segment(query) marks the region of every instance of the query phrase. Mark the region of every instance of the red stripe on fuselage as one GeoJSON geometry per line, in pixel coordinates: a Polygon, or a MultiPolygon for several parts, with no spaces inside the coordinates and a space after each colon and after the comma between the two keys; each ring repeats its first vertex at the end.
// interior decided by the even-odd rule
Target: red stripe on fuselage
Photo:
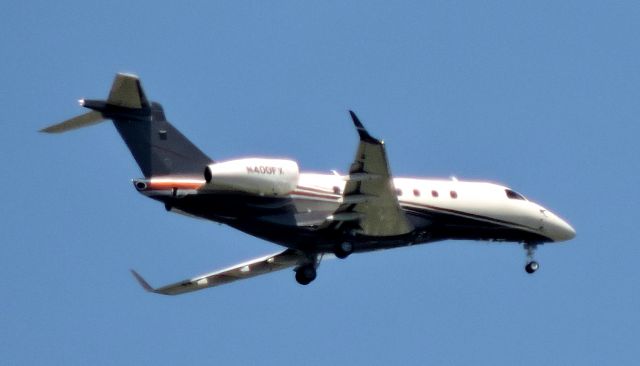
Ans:
{"type": "Polygon", "coordinates": [[[201,187],[205,182],[197,182],[163,181],[157,182],[151,181],[147,183],[147,190],[160,190],[181,189],[197,189],[201,187]]]}

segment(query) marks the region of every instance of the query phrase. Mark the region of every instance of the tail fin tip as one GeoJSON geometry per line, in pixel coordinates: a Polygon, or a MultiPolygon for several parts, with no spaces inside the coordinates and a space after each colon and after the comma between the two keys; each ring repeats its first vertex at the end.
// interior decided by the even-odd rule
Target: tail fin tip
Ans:
{"type": "Polygon", "coordinates": [[[107,102],[108,104],[116,106],[134,109],[149,108],[149,103],[141,86],[140,80],[137,75],[126,73],[117,73],[114,79],[107,102]]]}

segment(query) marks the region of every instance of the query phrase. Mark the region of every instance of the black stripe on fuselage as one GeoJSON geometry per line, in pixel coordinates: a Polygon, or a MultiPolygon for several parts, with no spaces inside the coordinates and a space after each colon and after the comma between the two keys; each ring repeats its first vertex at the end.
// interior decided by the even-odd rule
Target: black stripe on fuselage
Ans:
{"type": "Polygon", "coordinates": [[[519,224],[486,216],[424,204],[402,202],[401,205],[414,224],[416,230],[404,236],[391,238],[358,236],[354,237],[334,230],[323,232],[317,228],[339,205],[339,195],[326,191],[304,187],[299,188],[289,197],[261,197],[249,194],[224,192],[190,195],[181,198],[163,197],[153,197],[187,213],[213,221],[225,223],[244,232],[287,247],[305,250],[323,250],[346,240],[356,243],[356,251],[366,251],[450,239],[523,241],[534,242],[548,242],[552,240],[536,233],[535,229],[519,224]],[[313,223],[300,218],[306,214],[295,209],[300,202],[305,202],[305,207],[311,206],[317,217],[324,218],[313,223]]]}
{"type": "MultiPolygon", "coordinates": [[[[399,201],[402,208],[406,209],[413,206],[414,207],[447,212],[455,215],[478,219],[496,224],[508,225],[512,227],[518,227],[526,230],[537,231],[537,229],[524,225],[487,216],[475,214],[457,210],[440,207],[432,205],[403,201],[399,201]]],[[[322,195],[316,195],[305,192],[296,191],[294,194],[303,194],[308,197],[331,198],[338,199],[343,196],[334,194],[332,192],[308,187],[298,186],[298,188],[315,192],[322,193],[322,195]],[[326,196],[327,193],[332,196],[326,196]]]]}
{"type": "Polygon", "coordinates": [[[459,216],[476,219],[502,225],[507,225],[511,227],[518,227],[526,230],[537,231],[536,228],[534,228],[524,225],[504,220],[494,218],[487,216],[470,213],[462,211],[439,207],[431,205],[421,204],[415,203],[401,202],[401,206],[405,209],[412,207],[445,212],[459,216]]]}

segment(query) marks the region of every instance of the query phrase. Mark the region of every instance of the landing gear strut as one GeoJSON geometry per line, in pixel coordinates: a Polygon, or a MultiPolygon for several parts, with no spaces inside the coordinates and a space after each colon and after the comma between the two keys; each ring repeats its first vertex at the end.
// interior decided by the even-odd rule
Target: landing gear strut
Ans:
{"type": "Polygon", "coordinates": [[[317,274],[315,267],[311,264],[307,264],[299,267],[295,271],[295,278],[298,283],[302,285],[307,285],[313,281],[316,278],[317,274]]]}
{"type": "Polygon", "coordinates": [[[526,251],[527,258],[527,262],[525,266],[525,270],[528,274],[532,274],[536,272],[539,268],[539,263],[534,260],[534,256],[537,245],[533,244],[526,243],[525,242],[524,247],[526,251]]]}

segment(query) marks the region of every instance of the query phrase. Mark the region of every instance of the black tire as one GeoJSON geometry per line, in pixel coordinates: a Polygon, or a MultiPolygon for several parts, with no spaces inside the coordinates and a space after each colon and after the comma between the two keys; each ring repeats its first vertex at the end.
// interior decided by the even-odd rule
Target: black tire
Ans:
{"type": "Polygon", "coordinates": [[[344,259],[348,257],[353,251],[353,245],[348,242],[344,242],[339,245],[336,248],[334,252],[335,256],[340,259],[344,259]]]}
{"type": "Polygon", "coordinates": [[[298,283],[302,285],[307,285],[313,281],[316,277],[317,275],[316,271],[314,267],[309,265],[308,265],[300,267],[296,271],[295,278],[298,283]]]}
{"type": "Polygon", "coordinates": [[[534,273],[539,269],[539,265],[538,262],[534,261],[530,261],[532,262],[528,262],[525,267],[525,271],[529,274],[533,274],[534,273]]]}

